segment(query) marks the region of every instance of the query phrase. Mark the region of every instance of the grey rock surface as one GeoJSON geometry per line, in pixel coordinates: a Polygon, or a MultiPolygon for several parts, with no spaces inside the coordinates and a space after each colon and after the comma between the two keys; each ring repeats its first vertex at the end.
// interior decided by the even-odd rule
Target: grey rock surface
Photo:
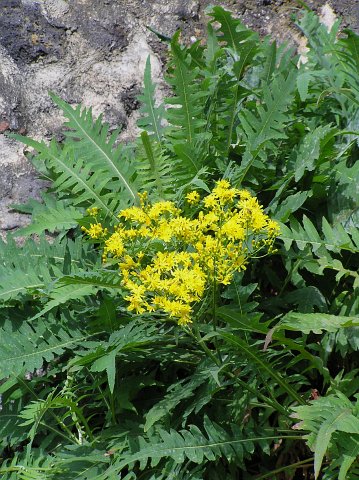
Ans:
{"type": "MultiPolygon", "coordinates": [[[[2,174],[0,178],[0,234],[28,223],[28,217],[10,210],[10,205],[25,202],[31,197],[38,198],[43,187],[26,158],[22,144],[8,137],[5,133],[16,132],[38,139],[61,138],[61,127],[63,118],[48,96],[48,91],[52,90],[71,104],[81,103],[92,107],[95,115],[103,113],[105,119],[114,127],[120,125],[124,127],[123,140],[134,137],[139,104],[136,97],[141,88],[146,57],[150,54],[154,79],[160,84],[159,96],[161,92],[162,70],[167,48],[146,27],[150,27],[168,37],[181,27],[185,41],[203,35],[206,20],[205,8],[210,4],[216,3],[226,7],[242,18],[248,26],[257,30],[263,35],[270,34],[281,40],[286,39],[293,42],[296,34],[291,26],[291,16],[299,7],[295,0],[234,0],[216,1],[205,0],[0,0],[0,164],[2,174]]],[[[343,17],[343,25],[359,30],[359,0],[307,1],[316,10],[329,3],[335,12],[343,17]]]]}

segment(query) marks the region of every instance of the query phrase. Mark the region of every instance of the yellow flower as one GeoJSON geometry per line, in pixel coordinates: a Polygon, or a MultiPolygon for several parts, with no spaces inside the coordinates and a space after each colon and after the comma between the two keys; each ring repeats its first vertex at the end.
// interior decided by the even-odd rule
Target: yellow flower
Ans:
{"type": "Polygon", "coordinates": [[[270,237],[276,236],[280,234],[280,228],[279,224],[275,221],[270,219],[269,221],[268,219],[267,227],[268,233],[270,237]]]}
{"type": "Polygon", "coordinates": [[[128,209],[122,210],[118,216],[121,220],[121,216],[122,217],[126,220],[132,221],[145,224],[149,224],[151,222],[150,221],[147,214],[146,214],[142,208],[135,206],[129,208],[128,209]]]}
{"type": "Polygon", "coordinates": [[[217,185],[213,191],[213,193],[218,200],[220,204],[226,204],[232,202],[236,196],[237,192],[236,189],[230,189],[219,187],[217,185]]]}
{"type": "MultiPolygon", "coordinates": [[[[189,218],[182,214],[173,201],[163,201],[151,204],[146,193],[140,194],[140,206],[134,206],[119,212],[120,222],[111,234],[99,223],[91,224],[89,229],[83,227],[83,231],[93,238],[104,237],[105,241],[103,256],[104,263],[111,256],[118,265],[122,278],[121,283],[127,294],[125,299],[128,303],[128,310],[140,314],[148,312],[161,314],[177,320],[178,324],[184,326],[190,324],[195,316],[196,304],[201,301],[213,284],[229,285],[233,278],[234,273],[245,269],[251,255],[265,247],[269,253],[273,251],[274,241],[279,232],[279,225],[265,214],[261,205],[248,191],[232,188],[228,180],[219,180],[211,192],[203,200],[204,210],[199,211],[194,218],[189,218]]],[[[186,201],[193,206],[200,201],[199,192],[193,191],[186,194],[186,201]]]]}
{"type": "Polygon", "coordinates": [[[164,220],[163,220],[159,222],[157,227],[153,229],[153,237],[157,238],[164,241],[165,242],[170,242],[173,233],[168,222],[164,220]]]}
{"type": "Polygon", "coordinates": [[[82,231],[83,231],[90,236],[90,238],[94,239],[98,239],[106,235],[107,231],[106,227],[105,230],[100,223],[95,223],[97,224],[90,224],[90,228],[88,229],[85,227],[81,227],[82,231]]]}
{"type": "Polygon", "coordinates": [[[251,227],[254,232],[258,232],[265,228],[267,224],[267,220],[268,218],[260,209],[253,211],[251,221],[251,227]]]}
{"type": "Polygon", "coordinates": [[[204,200],[204,204],[207,209],[211,209],[217,207],[218,205],[218,203],[214,195],[208,195],[204,200]]]}
{"type": "Polygon", "coordinates": [[[245,190],[240,190],[239,189],[238,194],[241,200],[247,200],[251,198],[251,195],[249,191],[245,190]]]}
{"type": "Polygon", "coordinates": [[[124,245],[120,232],[116,232],[110,236],[105,242],[105,247],[104,251],[106,255],[109,253],[118,258],[121,257],[121,256],[124,251],[124,245]]]}
{"type": "Polygon", "coordinates": [[[229,181],[224,179],[222,179],[216,182],[216,186],[214,190],[216,190],[216,188],[227,189],[229,189],[231,186],[229,181]]]}
{"type": "Polygon", "coordinates": [[[193,242],[198,235],[198,220],[191,220],[187,218],[179,216],[172,219],[168,222],[168,226],[171,231],[173,236],[180,240],[182,240],[190,243],[193,242]]]}
{"type": "Polygon", "coordinates": [[[219,215],[212,211],[205,215],[201,215],[200,218],[200,224],[202,228],[204,231],[209,230],[215,231],[218,230],[219,220],[220,220],[219,215]]]}
{"type": "Polygon", "coordinates": [[[241,217],[237,214],[235,214],[227,220],[221,228],[221,231],[228,239],[237,241],[240,240],[244,240],[246,235],[246,232],[241,221],[241,217]]]}
{"type": "Polygon", "coordinates": [[[125,298],[129,303],[128,307],[127,307],[130,311],[134,310],[136,313],[141,314],[145,312],[146,310],[146,303],[148,303],[144,301],[145,290],[145,286],[139,285],[133,284],[130,290],[131,290],[131,295],[126,296],[125,298]]]}
{"type": "Polygon", "coordinates": [[[175,206],[174,202],[168,201],[163,201],[153,204],[152,206],[148,211],[148,217],[152,220],[158,220],[163,213],[167,213],[175,215],[180,213],[180,210],[175,206]]]}
{"type": "Polygon", "coordinates": [[[88,208],[87,211],[88,215],[93,216],[94,216],[98,215],[99,211],[99,208],[95,207],[91,207],[93,208],[88,208]]]}
{"type": "Polygon", "coordinates": [[[198,192],[196,191],[191,191],[193,192],[189,192],[186,196],[186,199],[189,204],[193,205],[197,204],[200,200],[200,196],[198,192]]]}
{"type": "Polygon", "coordinates": [[[137,266],[137,264],[133,259],[131,256],[126,254],[124,257],[124,258],[123,262],[119,263],[119,266],[122,271],[132,269],[137,266]]]}
{"type": "Polygon", "coordinates": [[[120,234],[123,239],[134,239],[139,236],[141,230],[141,232],[147,227],[141,227],[141,229],[137,229],[131,228],[121,231],[120,234]]]}

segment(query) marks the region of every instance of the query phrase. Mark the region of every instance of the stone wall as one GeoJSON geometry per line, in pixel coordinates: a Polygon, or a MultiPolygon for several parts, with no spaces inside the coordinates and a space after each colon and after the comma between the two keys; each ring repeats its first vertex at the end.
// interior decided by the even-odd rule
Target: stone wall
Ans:
{"type": "MultiPolygon", "coordinates": [[[[214,1],[206,0],[0,0],[0,234],[25,224],[28,220],[26,216],[9,210],[11,204],[24,202],[31,197],[38,198],[43,184],[36,176],[24,155],[22,145],[6,136],[7,132],[18,132],[38,139],[61,138],[62,119],[58,110],[52,103],[47,92],[53,91],[72,104],[82,103],[93,108],[95,114],[103,113],[105,118],[113,127],[120,125],[124,126],[123,139],[129,138],[135,134],[138,104],[136,97],[141,88],[144,66],[147,56],[151,55],[152,69],[155,80],[160,84],[166,48],[146,27],[150,27],[167,36],[171,36],[178,28],[182,29],[184,38],[189,41],[202,35],[206,21],[205,8],[214,1]]],[[[281,40],[298,41],[298,35],[291,25],[291,15],[299,9],[296,0],[281,1],[275,0],[245,1],[217,1],[240,16],[247,25],[263,34],[270,34],[281,40]]],[[[357,0],[328,1],[335,13],[343,16],[343,25],[357,30],[359,25],[359,4],[357,0]]],[[[315,9],[320,9],[327,2],[321,1],[306,2],[315,9]]],[[[331,16],[331,10],[327,8],[327,15],[331,16]]]]}

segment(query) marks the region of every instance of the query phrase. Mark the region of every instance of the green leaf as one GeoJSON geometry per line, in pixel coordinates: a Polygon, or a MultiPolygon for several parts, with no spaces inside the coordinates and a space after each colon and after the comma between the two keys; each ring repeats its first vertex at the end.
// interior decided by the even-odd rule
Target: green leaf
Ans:
{"type": "Polygon", "coordinates": [[[44,276],[38,274],[38,273],[29,271],[25,272],[20,270],[10,270],[6,272],[1,272],[0,283],[0,303],[5,303],[15,299],[20,299],[31,292],[41,289],[51,280],[49,273],[44,271],[44,276]]]}
{"type": "Polygon", "coordinates": [[[75,275],[71,275],[64,276],[58,279],[58,283],[65,285],[90,286],[95,287],[99,289],[114,289],[118,290],[121,286],[121,278],[118,272],[115,272],[107,270],[102,270],[84,271],[78,270],[75,275]]]}
{"type": "Polygon", "coordinates": [[[294,407],[295,414],[293,416],[302,420],[295,427],[298,429],[306,430],[311,433],[307,436],[309,447],[314,450],[315,456],[314,462],[315,478],[319,477],[320,471],[324,456],[329,448],[331,444],[335,444],[338,457],[343,454],[346,458],[346,466],[342,469],[341,476],[345,471],[355,460],[356,456],[350,455],[346,448],[348,442],[354,437],[359,442],[359,418],[353,404],[341,393],[337,391],[336,395],[331,395],[319,398],[308,405],[304,406],[294,407]],[[338,435],[333,435],[337,432],[341,433],[338,435]]]}
{"type": "MultiPolygon", "coordinates": [[[[123,327],[113,332],[107,342],[102,342],[98,349],[94,352],[86,353],[74,359],[70,364],[79,365],[85,365],[96,362],[97,371],[101,371],[107,369],[107,363],[106,356],[111,355],[120,356],[124,357],[132,352],[138,355],[137,361],[141,357],[141,353],[154,347],[155,344],[163,339],[163,334],[159,335],[157,327],[147,324],[146,322],[140,323],[134,320],[123,327]]],[[[112,356],[109,361],[109,365],[112,365],[112,356]]]]}
{"type": "Polygon", "coordinates": [[[64,285],[56,286],[49,294],[49,301],[45,304],[44,308],[30,319],[28,321],[32,321],[43,316],[59,305],[61,305],[73,300],[77,301],[82,299],[87,296],[94,295],[98,289],[92,285],[76,284],[78,285],[64,285]]]}
{"type": "Polygon", "coordinates": [[[44,323],[39,323],[33,327],[26,323],[16,330],[13,330],[11,326],[7,323],[0,330],[0,373],[3,379],[10,375],[19,375],[26,371],[33,372],[34,370],[42,367],[44,361],[50,362],[56,355],[60,355],[66,350],[70,350],[81,344],[92,336],[84,333],[74,328],[70,332],[63,328],[55,326],[55,322],[49,329],[44,323]]]}
{"type": "Polygon", "coordinates": [[[275,371],[267,360],[263,355],[262,352],[258,351],[254,346],[251,346],[244,341],[239,336],[227,333],[220,333],[219,335],[228,343],[229,343],[235,347],[250,360],[254,362],[260,369],[264,371],[279,385],[288,393],[291,398],[301,404],[305,403],[302,398],[279,373],[275,371]]]}
{"type": "Polygon", "coordinates": [[[41,234],[45,231],[51,232],[69,230],[76,227],[79,221],[84,215],[77,209],[70,205],[64,206],[59,203],[55,208],[45,208],[39,212],[34,214],[32,220],[31,224],[16,231],[15,236],[22,236],[34,234],[41,234]]]}
{"type": "Polygon", "coordinates": [[[195,391],[203,384],[208,381],[208,370],[202,370],[200,365],[196,372],[189,379],[172,384],[169,390],[166,394],[163,399],[156,403],[147,413],[144,427],[144,431],[147,432],[154,424],[158,422],[166,416],[172,414],[174,409],[183,401],[195,395],[195,391]]]}
{"type": "Polygon", "coordinates": [[[137,158],[133,160],[136,167],[136,184],[141,191],[147,191],[153,200],[161,200],[174,197],[172,197],[176,187],[180,182],[175,180],[176,174],[176,168],[179,166],[175,159],[170,159],[167,155],[163,153],[161,145],[150,138],[146,131],[141,132],[142,148],[137,150],[137,158]]]}
{"type": "Polygon", "coordinates": [[[263,96],[261,103],[258,104],[256,114],[247,109],[243,109],[240,114],[240,118],[246,138],[249,144],[247,148],[251,153],[255,152],[266,142],[273,139],[277,139],[286,138],[286,134],[282,131],[289,120],[291,116],[285,114],[289,106],[293,100],[293,95],[296,76],[296,72],[291,72],[286,78],[279,76],[274,79],[271,85],[263,88],[263,96]]]}
{"type": "Polygon", "coordinates": [[[260,322],[260,314],[252,314],[245,311],[242,313],[238,312],[237,307],[236,309],[232,309],[225,306],[220,306],[222,307],[217,308],[216,312],[219,318],[220,318],[229,324],[233,329],[245,331],[255,333],[261,333],[265,335],[268,333],[269,328],[264,324],[260,322]]]}
{"type": "Polygon", "coordinates": [[[212,72],[215,67],[214,63],[219,49],[218,40],[213,27],[212,27],[211,23],[208,23],[207,28],[207,39],[206,58],[206,62],[212,72]]]}
{"type": "Polygon", "coordinates": [[[243,438],[239,429],[236,425],[232,427],[234,433],[230,434],[217,424],[205,417],[204,424],[206,434],[202,433],[197,426],[191,425],[188,430],[182,430],[178,432],[172,429],[168,432],[159,428],[159,438],[153,440],[148,442],[143,438],[140,439],[139,444],[140,449],[136,451],[131,450],[127,452],[123,452],[122,457],[116,466],[120,470],[127,466],[140,461],[140,469],[144,470],[149,460],[151,460],[151,467],[156,466],[161,459],[167,457],[172,458],[175,463],[183,463],[188,460],[195,463],[200,464],[206,461],[212,462],[219,458],[226,458],[227,462],[235,458],[241,466],[244,453],[253,450],[253,442],[260,439],[274,439],[274,436],[264,437],[251,437],[243,438]]]}
{"type": "Polygon", "coordinates": [[[357,161],[351,166],[347,168],[346,162],[344,161],[338,163],[335,168],[335,177],[339,185],[340,191],[347,199],[352,199],[354,203],[353,207],[355,208],[358,207],[359,197],[359,183],[357,179],[359,178],[359,162],[357,161]]]}
{"type": "Polygon", "coordinates": [[[311,285],[311,286],[300,288],[293,291],[284,296],[283,299],[288,304],[297,306],[299,311],[305,313],[309,313],[313,312],[315,306],[316,307],[321,310],[326,309],[326,303],[324,295],[320,291],[319,289],[311,285]]]}
{"type": "Polygon", "coordinates": [[[171,42],[171,48],[172,60],[174,67],[172,76],[168,77],[168,81],[174,90],[174,96],[166,99],[167,103],[176,106],[167,110],[167,119],[172,126],[177,127],[171,130],[171,135],[179,143],[186,143],[194,146],[202,133],[203,136],[203,130],[205,123],[203,116],[203,106],[205,101],[204,97],[208,96],[209,92],[199,90],[196,81],[198,77],[199,71],[191,65],[191,59],[185,49],[182,49],[178,42],[179,31],[174,36],[171,42]]]}
{"type": "Polygon", "coordinates": [[[282,222],[286,222],[290,216],[300,208],[305,202],[308,198],[312,196],[312,191],[302,191],[289,196],[282,202],[278,202],[278,208],[274,211],[273,216],[277,219],[282,222]]]}
{"type": "Polygon", "coordinates": [[[313,73],[310,71],[305,71],[303,72],[298,74],[297,81],[297,88],[302,102],[305,102],[308,96],[308,90],[309,84],[311,81],[313,77],[313,73]]]}
{"type": "MultiPolygon", "coordinates": [[[[292,351],[296,351],[300,352],[301,356],[307,360],[312,365],[327,379],[329,378],[328,372],[323,367],[321,360],[307,351],[302,344],[284,336],[277,331],[277,327],[269,329],[268,324],[259,321],[261,315],[242,314],[227,307],[221,307],[216,310],[219,317],[231,326],[232,330],[237,330],[245,332],[250,332],[263,335],[263,349],[266,350],[267,344],[274,340],[292,351]]],[[[261,359],[261,353],[258,351],[258,360],[265,361],[265,359],[261,359]]],[[[255,354],[254,348],[250,351],[255,354]]],[[[270,368],[269,363],[268,366],[270,368]]]]}
{"type": "Polygon", "coordinates": [[[283,241],[286,248],[288,251],[294,241],[300,250],[304,250],[308,244],[316,255],[326,254],[326,250],[335,251],[346,250],[355,253],[359,250],[348,234],[340,224],[338,224],[334,227],[330,226],[327,220],[323,217],[322,221],[324,238],[322,239],[317,230],[309,218],[303,215],[303,227],[294,217],[290,221],[290,228],[285,225],[280,223],[281,233],[280,237],[283,241]]]}
{"type": "Polygon", "coordinates": [[[337,332],[339,329],[344,328],[359,327],[359,317],[349,317],[333,315],[322,313],[304,313],[290,312],[284,316],[282,320],[276,329],[283,330],[300,331],[307,335],[312,332],[316,334],[320,334],[323,332],[337,332]]]}
{"type": "Polygon", "coordinates": [[[106,172],[108,179],[113,178],[118,182],[119,190],[121,189],[128,200],[132,203],[138,203],[137,191],[132,184],[130,170],[125,156],[121,155],[123,151],[122,147],[113,148],[118,135],[118,131],[111,134],[110,139],[107,138],[108,130],[108,126],[101,124],[101,117],[95,121],[93,121],[91,109],[82,108],[80,107],[74,108],[54,94],[50,94],[52,100],[63,110],[64,114],[69,121],[65,124],[71,129],[65,134],[70,138],[78,140],[72,144],[83,158],[86,158],[86,162],[95,173],[99,169],[106,172]]]}
{"type": "MultiPolygon", "coordinates": [[[[347,453],[343,453],[342,457],[339,460],[340,464],[339,465],[339,473],[338,480],[347,480],[349,471],[352,466],[358,465],[359,449],[359,439],[348,438],[347,449],[347,453]]],[[[355,473],[353,468],[352,476],[348,478],[355,479],[355,473]]]]}
{"type": "Polygon", "coordinates": [[[103,189],[108,184],[109,180],[104,174],[104,170],[100,166],[92,165],[74,152],[74,143],[67,144],[63,147],[59,145],[53,140],[48,147],[44,142],[38,142],[27,137],[23,137],[18,135],[13,135],[16,139],[35,149],[39,154],[37,158],[45,161],[58,175],[53,185],[59,192],[63,191],[72,193],[74,205],[85,204],[98,207],[107,216],[117,223],[118,220],[116,214],[119,208],[119,201],[114,197],[113,193],[104,193],[103,189]]]}
{"type": "MultiPolygon", "coordinates": [[[[7,402],[4,401],[4,397],[2,397],[2,408],[0,414],[0,433],[1,437],[0,444],[2,448],[6,448],[8,446],[16,446],[22,442],[26,441],[27,436],[27,432],[20,425],[21,420],[19,418],[18,414],[21,408],[21,402],[17,401],[7,402]]],[[[12,378],[11,380],[14,384],[18,383],[16,379],[12,378]]],[[[1,472],[1,466],[0,469],[1,472]]]]}
{"type": "Polygon", "coordinates": [[[116,357],[118,351],[114,350],[109,353],[101,357],[93,363],[91,367],[91,371],[96,372],[100,372],[106,370],[108,380],[109,388],[112,395],[114,391],[116,372],[116,357]]]}
{"type": "Polygon", "coordinates": [[[200,158],[198,158],[198,151],[199,149],[194,146],[186,144],[174,144],[174,150],[176,154],[181,160],[184,167],[190,174],[191,177],[193,177],[200,171],[201,165],[200,158]]]}
{"type": "Polygon", "coordinates": [[[218,40],[225,42],[227,47],[231,49],[240,56],[241,54],[241,48],[244,42],[250,38],[255,38],[258,36],[252,31],[248,30],[240,20],[233,18],[230,12],[219,6],[211,7],[208,13],[213,19],[212,23],[217,22],[221,25],[218,31],[222,33],[217,35],[218,40]]]}
{"type": "Polygon", "coordinates": [[[270,85],[263,87],[262,97],[255,108],[243,108],[239,114],[239,125],[237,128],[237,134],[241,142],[245,142],[246,147],[238,173],[236,175],[236,182],[241,184],[247,173],[254,164],[261,150],[268,145],[272,145],[271,141],[288,138],[285,132],[286,125],[290,122],[290,116],[287,112],[294,99],[294,91],[297,72],[293,70],[286,77],[279,75],[275,77],[270,85]]]}
{"type": "Polygon", "coordinates": [[[303,176],[306,170],[309,171],[313,171],[316,167],[317,160],[319,159],[321,152],[321,142],[329,133],[333,134],[337,132],[337,129],[333,129],[330,125],[326,125],[322,126],[320,125],[305,135],[299,145],[298,150],[296,153],[296,159],[294,168],[295,170],[295,181],[298,182],[303,176]]]}
{"type": "Polygon", "coordinates": [[[158,143],[162,143],[163,127],[161,123],[165,114],[164,106],[162,104],[158,106],[155,105],[155,91],[156,87],[151,78],[151,63],[150,56],[148,56],[146,62],[144,74],[144,89],[142,95],[138,97],[142,104],[140,111],[142,115],[138,122],[138,126],[142,127],[147,131],[149,135],[153,136],[158,143]]]}
{"type": "Polygon", "coordinates": [[[269,84],[275,69],[277,58],[277,47],[275,39],[273,42],[269,43],[265,46],[264,56],[265,60],[263,71],[261,74],[262,82],[263,86],[269,84]]]}

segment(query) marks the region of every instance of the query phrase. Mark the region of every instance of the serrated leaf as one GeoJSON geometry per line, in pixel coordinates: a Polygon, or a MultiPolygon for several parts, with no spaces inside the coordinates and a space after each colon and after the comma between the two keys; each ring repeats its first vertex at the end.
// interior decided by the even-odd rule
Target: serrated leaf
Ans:
{"type": "Polygon", "coordinates": [[[137,191],[132,184],[129,172],[129,168],[126,157],[121,158],[122,148],[113,148],[119,132],[113,132],[109,139],[107,138],[108,126],[101,124],[101,117],[94,122],[92,116],[91,109],[82,108],[80,107],[74,108],[54,94],[50,94],[52,99],[63,111],[68,121],[66,124],[70,129],[67,133],[68,137],[78,140],[72,144],[80,151],[83,158],[86,157],[87,163],[92,165],[93,170],[101,169],[107,173],[108,178],[115,178],[131,203],[138,203],[137,191]]]}
{"type": "Polygon", "coordinates": [[[56,209],[54,208],[47,208],[34,215],[33,216],[31,224],[16,231],[15,236],[24,236],[34,234],[41,234],[46,231],[53,233],[53,232],[58,231],[69,230],[77,226],[79,221],[84,215],[77,209],[72,206],[65,206],[57,205],[56,209]]]}
{"type": "Polygon", "coordinates": [[[311,191],[301,191],[303,192],[298,192],[292,195],[287,196],[287,197],[283,202],[279,202],[278,208],[274,211],[273,216],[277,219],[282,222],[286,222],[291,214],[295,212],[304,204],[306,200],[312,196],[311,191]]]}
{"type": "Polygon", "coordinates": [[[313,286],[308,286],[293,291],[284,296],[283,300],[288,303],[292,305],[297,305],[299,310],[304,313],[309,313],[313,311],[315,307],[322,309],[326,309],[326,303],[324,295],[320,291],[319,289],[313,286]]]}
{"type": "Polygon", "coordinates": [[[156,106],[155,101],[155,93],[156,85],[152,82],[151,69],[151,60],[149,55],[146,60],[146,64],[144,74],[144,87],[142,95],[138,96],[142,104],[140,111],[142,115],[138,122],[138,126],[145,128],[147,132],[155,138],[157,142],[161,143],[163,132],[163,127],[161,123],[164,117],[165,112],[163,104],[156,106]]]}
{"type": "Polygon", "coordinates": [[[236,176],[236,182],[241,184],[247,173],[254,164],[261,150],[272,141],[286,138],[285,126],[290,120],[290,116],[286,113],[294,98],[294,92],[296,76],[296,72],[292,70],[286,77],[279,75],[275,77],[270,85],[264,87],[261,100],[256,106],[255,110],[247,108],[243,108],[239,115],[240,126],[236,129],[239,138],[246,142],[246,147],[239,170],[236,176]]]}
{"type": "Polygon", "coordinates": [[[93,295],[99,290],[93,285],[88,285],[78,284],[76,285],[62,285],[58,286],[52,290],[49,294],[49,301],[45,305],[43,309],[30,319],[32,321],[43,316],[59,305],[61,305],[73,300],[79,301],[88,296],[93,295]]]}
{"type": "Polygon", "coordinates": [[[183,401],[195,395],[195,392],[203,383],[208,382],[208,374],[207,370],[203,371],[199,368],[189,380],[190,381],[180,381],[175,384],[172,384],[170,389],[164,397],[163,399],[158,402],[147,412],[144,430],[146,432],[156,423],[160,421],[164,417],[172,413],[175,408],[183,401]]]}
{"type": "Polygon", "coordinates": [[[106,370],[108,380],[109,388],[112,395],[114,391],[115,380],[116,374],[116,355],[118,351],[114,350],[109,353],[101,357],[94,362],[91,367],[91,371],[96,372],[100,372],[106,370]]]}
{"type": "Polygon", "coordinates": [[[240,55],[240,50],[243,43],[250,38],[256,38],[256,34],[252,31],[251,31],[238,19],[233,18],[230,12],[225,10],[222,6],[215,6],[210,9],[209,14],[213,19],[213,22],[218,22],[220,25],[219,31],[222,33],[217,34],[217,38],[221,41],[225,42],[227,47],[232,49],[235,52],[240,55]]]}
{"type": "Polygon", "coordinates": [[[302,103],[303,101],[304,103],[308,96],[308,87],[313,75],[311,71],[305,71],[303,72],[298,74],[297,81],[297,87],[302,103]]]}
{"type": "Polygon", "coordinates": [[[316,334],[320,334],[323,332],[336,332],[342,328],[359,327],[359,317],[349,317],[333,315],[322,313],[304,313],[290,312],[284,316],[277,328],[281,330],[285,330],[300,331],[305,334],[308,334],[312,332],[316,334]]]}
{"type": "Polygon", "coordinates": [[[156,466],[161,458],[169,457],[173,459],[175,463],[183,463],[188,459],[192,462],[200,464],[205,460],[214,461],[219,457],[223,456],[228,460],[234,458],[240,463],[243,457],[243,451],[251,451],[254,439],[250,437],[245,438],[241,438],[241,432],[234,427],[234,432],[230,434],[217,424],[205,417],[204,425],[206,434],[202,433],[200,429],[195,425],[191,425],[188,430],[182,430],[178,432],[172,429],[168,432],[162,429],[159,430],[159,437],[151,441],[147,441],[143,438],[138,442],[139,449],[136,451],[131,450],[125,453],[117,464],[117,468],[121,470],[126,466],[140,461],[140,467],[143,471],[150,460],[152,466],[156,466]]]}
{"type": "Polygon", "coordinates": [[[314,225],[309,218],[303,215],[303,227],[295,218],[291,218],[290,223],[290,228],[280,222],[281,232],[280,238],[283,240],[286,249],[290,248],[294,241],[300,250],[304,250],[308,244],[316,254],[325,253],[325,250],[334,251],[347,250],[356,253],[358,250],[348,234],[340,224],[336,225],[335,228],[330,226],[328,222],[323,218],[323,223],[326,234],[324,238],[322,239],[314,225]]]}
{"type": "Polygon", "coordinates": [[[73,204],[77,205],[85,203],[90,204],[99,208],[110,218],[117,222],[118,220],[116,214],[119,208],[119,201],[114,197],[113,193],[103,193],[103,188],[109,183],[109,179],[104,175],[104,170],[100,167],[96,169],[96,165],[92,165],[82,157],[75,154],[74,147],[75,142],[62,146],[52,140],[48,146],[43,142],[38,142],[30,138],[17,135],[13,135],[16,139],[35,149],[38,153],[38,158],[45,161],[57,174],[56,180],[54,182],[54,187],[59,191],[71,192],[73,196],[73,204]]]}
{"type": "Polygon", "coordinates": [[[335,133],[337,129],[332,129],[330,125],[317,126],[313,131],[307,133],[299,145],[298,150],[296,153],[296,159],[294,168],[295,170],[295,181],[298,182],[303,176],[306,171],[312,171],[316,168],[316,163],[319,158],[321,151],[321,141],[327,136],[329,132],[335,133]]]}
{"type": "Polygon", "coordinates": [[[266,372],[269,376],[289,394],[289,396],[297,401],[301,404],[303,404],[303,399],[282,376],[281,374],[276,371],[267,361],[262,354],[258,349],[248,344],[237,335],[230,334],[224,333],[220,333],[220,336],[228,343],[235,347],[245,355],[252,361],[261,369],[266,372]]]}
{"type": "MultiPolygon", "coordinates": [[[[309,446],[315,452],[314,461],[315,478],[318,479],[324,456],[332,442],[336,443],[337,455],[343,454],[349,457],[349,453],[346,448],[347,443],[346,439],[351,440],[352,436],[359,441],[359,418],[353,404],[342,393],[338,392],[334,395],[330,395],[326,397],[321,397],[305,406],[294,407],[295,417],[302,421],[296,425],[296,428],[312,432],[307,436],[309,446]],[[333,437],[333,434],[338,432],[340,436],[333,437]]],[[[351,460],[355,460],[354,456],[351,460]]]]}
{"type": "Polygon", "coordinates": [[[48,329],[42,324],[36,325],[36,331],[25,323],[22,327],[15,331],[11,330],[10,326],[6,326],[0,329],[0,374],[4,378],[10,375],[19,375],[23,373],[25,369],[30,372],[42,367],[44,361],[50,362],[56,355],[60,355],[67,349],[72,349],[76,346],[86,341],[92,335],[87,335],[75,329],[70,332],[53,326],[52,330],[48,329]]]}

